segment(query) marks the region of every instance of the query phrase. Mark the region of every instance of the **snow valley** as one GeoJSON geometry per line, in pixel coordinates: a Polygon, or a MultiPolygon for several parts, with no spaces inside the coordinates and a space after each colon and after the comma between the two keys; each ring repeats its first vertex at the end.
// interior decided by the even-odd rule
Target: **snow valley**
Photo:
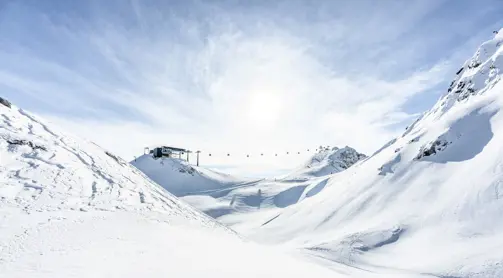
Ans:
{"type": "Polygon", "coordinates": [[[483,43],[458,71],[449,87],[433,108],[425,112],[400,135],[368,157],[349,147],[320,150],[303,166],[287,175],[270,179],[229,182],[229,177],[222,178],[219,186],[215,174],[208,174],[206,169],[185,165],[181,161],[145,156],[132,164],[180,198],[248,238],[266,245],[278,246],[332,269],[340,269],[341,265],[371,273],[444,277],[503,277],[503,228],[502,224],[503,154],[502,138],[503,120],[500,111],[503,104],[503,90],[500,69],[503,65],[503,36],[497,34],[493,39],[483,43]],[[196,187],[186,192],[179,192],[180,179],[184,179],[185,188],[196,187]],[[179,171],[182,167],[191,167],[192,171],[179,171]]]}
{"type": "Polygon", "coordinates": [[[286,175],[263,179],[246,179],[195,166],[176,158],[145,155],[130,163],[93,143],[69,134],[3,99],[0,108],[0,277],[354,277],[503,277],[503,116],[500,111],[503,106],[503,87],[500,70],[503,66],[503,35],[497,35],[483,43],[457,72],[450,86],[434,106],[424,113],[399,136],[368,156],[348,146],[321,149],[303,165],[286,175]]]}

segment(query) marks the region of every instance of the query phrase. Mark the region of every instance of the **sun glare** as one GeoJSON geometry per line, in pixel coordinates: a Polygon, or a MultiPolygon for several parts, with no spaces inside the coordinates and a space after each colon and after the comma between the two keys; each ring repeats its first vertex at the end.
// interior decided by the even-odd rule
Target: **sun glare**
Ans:
{"type": "Polygon", "coordinates": [[[276,123],[279,117],[281,110],[282,104],[281,100],[278,95],[271,93],[263,92],[252,94],[248,103],[248,114],[247,114],[249,123],[258,128],[263,129],[267,129],[273,127],[276,123]]]}

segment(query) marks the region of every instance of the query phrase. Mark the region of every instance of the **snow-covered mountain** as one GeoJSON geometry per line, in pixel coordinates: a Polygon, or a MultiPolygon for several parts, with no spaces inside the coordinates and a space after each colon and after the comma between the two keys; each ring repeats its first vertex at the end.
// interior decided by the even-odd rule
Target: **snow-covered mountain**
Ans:
{"type": "Polygon", "coordinates": [[[482,44],[473,57],[464,64],[445,93],[434,106],[410,126],[403,135],[391,141],[368,159],[330,178],[323,191],[313,197],[286,208],[279,214],[272,217],[259,229],[254,229],[250,234],[254,239],[274,243],[280,242],[295,249],[300,249],[325,263],[332,262],[349,264],[369,271],[400,270],[413,274],[431,277],[503,277],[503,133],[503,85],[501,81],[503,64],[503,29],[493,39],[482,44]]]}
{"type": "Polygon", "coordinates": [[[0,277],[224,277],[306,277],[312,275],[319,277],[334,277],[334,272],[285,254],[276,248],[264,247],[244,241],[232,231],[179,200],[120,158],[94,144],[64,133],[34,116],[13,105],[9,108],[1,102],[0,107],[0,277]]]}
{"type": "Polygon", "coordinates": [[[366,158],[367,156],[358,152],[352,148],[347,146],[343,148],[334,147],[332,148],[322,148],[314,155],[300,168],[287,175],[285,179],[307,179],[311,177],[318,177],[325,176],[343,171],[347,169],[356,163],[366,158]]]}

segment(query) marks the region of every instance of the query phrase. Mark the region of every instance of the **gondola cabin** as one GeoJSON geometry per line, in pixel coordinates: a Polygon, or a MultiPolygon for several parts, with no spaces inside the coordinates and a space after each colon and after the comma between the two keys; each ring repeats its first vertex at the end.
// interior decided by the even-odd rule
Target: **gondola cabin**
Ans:
{"type": "Polygon", "coordinates": [[[161,147],[157,147],[153,149],[150,151],[152,155],[154,158],[167,157],[176,157],[181,158],[181,155],[188,152],[189,151],[185,149],[172,147],[163,146],[161,147]]]}

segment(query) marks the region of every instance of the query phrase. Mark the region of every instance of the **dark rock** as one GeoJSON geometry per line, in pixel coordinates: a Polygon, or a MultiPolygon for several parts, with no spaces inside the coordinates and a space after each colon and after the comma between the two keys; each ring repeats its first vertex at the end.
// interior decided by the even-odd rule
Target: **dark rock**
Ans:
{"type": "Polygon", "coordinates": [[[1,97],[0,98],[0,103],[9,108],[11,108],[11,103],[7,100],[1,97]]]}
{"type": "Polygon", "coordinates": [[[125,166],[123,165],[127,164],[124,160],[117,156],[107,151],[105,151],[106,154],[113,159],[119,164],[122,166],[125,166]]]}
{"type": "Polygon", "coordinates": [[[455,80],[453,80],[449,86],[448,90],[446,91],[451,92],[455,83],[455,80]]]}
{"type": "Polygon", "coordinates": [[[419,153],[416,157],[415,159],[418,160],[424,157],[426,157],[434,155],[441,151],[442,151],[452,142],[449,142],[443,139],[438,139],[433,142],[432,143],[427,145],[422,148],[421,149],[419,153]]]}
{"type": "Polygon", "coordinates": [[[34,144],[33,142],[26,140],[12,139],[8,139],[5,141],[11,145],[26,145],[30,147],[35,150],[38,149],[45,151],[47,151],[46,147],[34,144]]]}
{"type": "Polygon", "coordinates": [[[409,144],[412,143],[419,141],[420,137],[419,136],[412,139],[408,142],[409,144]]]}
{"type": "Polygon", "coordinates": [[[193,168],[189,166],[183,165],[177,170],[181,173],[185,173],[189,174],[193,176],[195,173],[196,172],[194,168],[193,168]]]}
{"type": "Polygon", "coordinates": [[[481,62],[477,60],[472,60],[468,66],[469,69],[476,68],[480,66],[481,64],[481,62]]]}

